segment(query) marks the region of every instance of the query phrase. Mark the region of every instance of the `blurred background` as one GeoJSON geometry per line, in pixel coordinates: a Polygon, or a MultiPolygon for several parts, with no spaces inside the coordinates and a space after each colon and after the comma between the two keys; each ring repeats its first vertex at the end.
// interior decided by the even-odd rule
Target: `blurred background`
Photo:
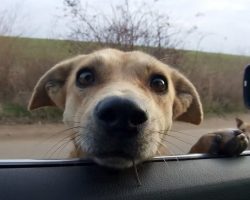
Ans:
{"type": "MultiPolygon", "coordinates": [[[[84,0],[45,0],[41,1],[29,0],[1,0],[0,17],[0,139],[4,144],[0,145],[0,157],[27,157],[28,153],[33,151],[30,145],[34,145],[32,136],[36,133],[37,138],[63,130],[63,126],[56,124],[61,122],[61,111],[55,108],[47,108],[30,113],[26,109],[33,87],[41,75],[58,62],[78,54],[84,54],[100,48],[113,47],[127,51],[134,50],[142,50],[154,56],[184,73],[194,84],[201,96],[207,121],[200,129],[199,134],[194,133],[192,126],[177,125],[179,132],[195,135],[189,137],[191,143],[196,140],[199,135],[214,128],[228,127],[235,127],[234,116],[242,116],[250,120],[244,107],[242,96],[242,79],[244,66],[250,63],[250,42],[249,38],[250,32],[250,0],[219,1],[199,0],[179,0],[175,1],[167,0],[105,0],[101,1],[97,0],[90,1],[84,0]],[[20,142],[20,138],[25,140],[22,156],[13,150],[15,142],[9,143],[10,139],[20,142]]],[[[67,141],[63,146],[60,142],[55,149],[65,156],[61,151],[68,152],[67,141]]],[[[179,147],[171,147],[178,153],[186,153],[191,144],[181,144],[186,147],[181,152],[179,147]]],[[[47,149],[59,139],[55,136],[48,144],[42,147],[47,149]]],[[[28,157],[35,157],[38,155],[30,153],[28,157]]]]}

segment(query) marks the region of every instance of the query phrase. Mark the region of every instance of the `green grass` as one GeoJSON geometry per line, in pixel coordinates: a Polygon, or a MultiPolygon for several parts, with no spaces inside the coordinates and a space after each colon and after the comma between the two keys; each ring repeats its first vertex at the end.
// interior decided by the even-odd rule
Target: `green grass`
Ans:
{"type": "MultiPolygon", "coordinates": [[[[72,52],[72,46],[73,42],[65,40],[47,39],[26,38],[16,38],[15,45],[21,47],[19,48],[25,47],[25,51],[23,51],[23,56],[30,57],[34,58],[34,56],[38,57],[42,56],[45,50],[51,53],[59,59],[64,59],[72,56],[76,54],[72,52]]],[[[235,64],[246,63],[250,63],[250,57],[248,56],[233,55],[229,54],[218,53],[214,53],[198,51],[184,50],[179,50],[184,53],[184,60],[191,64],[195,62],[196,65],[203,64],[213,67],[217,68],[218,67],[227,67],[227,63],[235,64]],[[203,62],[206,61],[206,63],[203,62]]],[[[96,43],[85,42],[81,42],[83,51],[77,53],[85,53],[101,47],[96,43]],[[86,50],[83,49],[86,47],[86,50]]],[[[145,49],[142,47],[136,47],[139,49],[145,49]]],[[[74,42],[79,44],[80,42],[74,42]]],[[[3,38],[1,35],[0,39],[3,38]]],[[[10,37],[5,37],[8,38],[10,37]]]]}
{"type": "Polygon", "coordinates": [[[6,103],[1,106],[0,115],[0,121],[5,122],[10,122],[12,121],[24,123],[29,123],[37,121],[53,122],[57,122],[61,121],[62,117],[62,111],[56,108],[50,107],[37,110],[30,112],[27,109],[27,108],[21,105],[10,103],[6,103]]]}

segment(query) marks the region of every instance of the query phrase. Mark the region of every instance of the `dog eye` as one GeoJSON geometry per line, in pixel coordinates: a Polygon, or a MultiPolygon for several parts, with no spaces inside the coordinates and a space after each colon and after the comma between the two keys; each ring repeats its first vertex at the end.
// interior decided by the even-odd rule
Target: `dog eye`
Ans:
{"type": "Polygon", "coordinates": [[[150,82],[150,86],[155,92],[160,93],[166,92],[166,91],[168,87],[167,81],[165,77],[160,75],[157,75],[152,77],[150,82]]]}
{"type": "Polygon", "coordinates": [[[76,83],[78,87],[85,87],[90,85],[94,83],[95,79],[93,71],[86,69],[82,70],[77,73],[76,83]]]}

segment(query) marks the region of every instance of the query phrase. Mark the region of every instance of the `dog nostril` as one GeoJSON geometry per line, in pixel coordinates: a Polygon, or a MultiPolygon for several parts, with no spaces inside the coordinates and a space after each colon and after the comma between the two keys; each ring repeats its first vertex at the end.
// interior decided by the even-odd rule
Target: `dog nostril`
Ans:
{"type": "Polygon", "coordinates": [[[148,118],[145,112],[141,110],[137,110],[137,111],[131,114],[129,122],[132,124],[130,125],[137,126],[141,124],[142,124],[147,121],[148,118]]]}
{"type": "Polygon", "coordinates": [[[110,109],[106,109],[101,111],[98,116],[100,120],[104,121],[109,124],[111,125],[111,124],[116,122],[118,119],[117,112],[111,108],[110,109]]]}

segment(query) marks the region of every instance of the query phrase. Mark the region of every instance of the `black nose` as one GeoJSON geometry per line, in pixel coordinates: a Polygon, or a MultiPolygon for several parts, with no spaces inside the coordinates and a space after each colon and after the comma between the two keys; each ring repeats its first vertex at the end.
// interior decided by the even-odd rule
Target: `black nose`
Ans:
{"type": "Polygon", "coordinates": [[[138,126],[142,124],[147,121],[148,118],[146,112],[144,111],[132,101],[128,99],[119,97],[109,97],[99,102],[95,109],[95,116],[99,123],[101,125],[109,132],[118,132],[126,135],[126,133],[131,132],[135,134],[138,133],[138,126]]]}

